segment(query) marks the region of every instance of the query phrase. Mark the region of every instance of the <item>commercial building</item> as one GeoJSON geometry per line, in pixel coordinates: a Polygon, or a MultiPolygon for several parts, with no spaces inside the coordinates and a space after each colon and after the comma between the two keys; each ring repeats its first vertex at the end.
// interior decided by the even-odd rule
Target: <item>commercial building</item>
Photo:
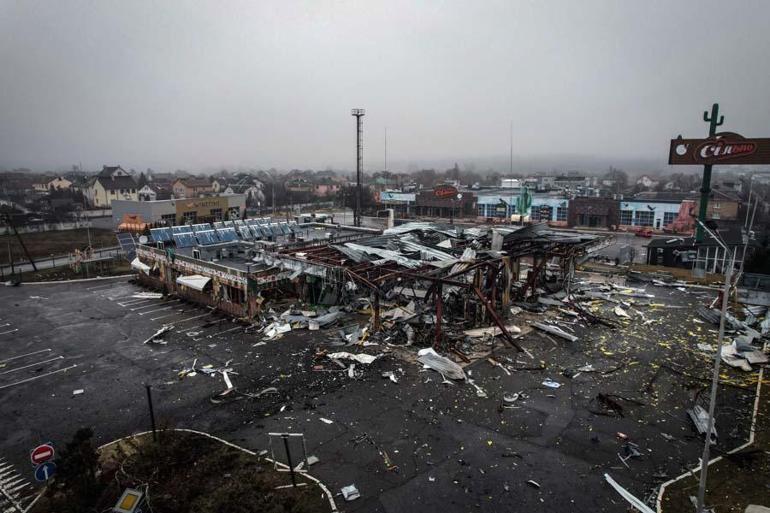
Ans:
{"type": "Polygon", "coordinates": [[[686,237],[656,238],[651,240],[647,247],[647,255],[646,262],[651,265],[658,265],[693,269],[702,274],[723,273],[733,260],[733,251],[735,255],[734,267],[739,268],[744,255],[744,245],[746,249],[745,258],[750,258],[758,246],[757,242],[747,238],[740,228],[731,227],[717,230],[718,237],[722,240],[719,242],[706,232],[703,242],[697,243],[694,237],[686,237]],[[721,244],[728,246],[729,251],[725,251],[721,244]]]}
{"type": "Polygon", "coordinates": [[[410,215],[411,211],[415,204],[416,200],[416,193],[412,192],[392,191],[384,191],[377,193],[377,202],[383,207],[393,209],[395,215],[402,217],[410,215]]]}
{"type": "Polygon", "coordinates": [[[568,210],[568,217],[567,221],[569,227],[608,228],[613,228],[617,226],[619,222],[619,202],[613,199],[590,197],[578,197],[570,200],[568,210]]]}
{"type": "Polygon", "coordinates": [[[246,206],[246,195],[235,195],[211,196],[188,199],[176,199],[149,201],[138,201],[115,200],[112,204],[112,216],[115,227],[127,216],[134,216],[142,222],[151,225],[163,225],[168,226],[237,219],[243,216],[246,206]]]}
{"type": "MultiPolygon", "coordinates": [[[[151,229],[148,243],[136,245],[136,256],[131,265],[137,271],[139,281],[149,286],[222,311],[234,316],[250,318],[256,315],[263,300],[262,292],[282,287],[293,288],[292,281],[299,277],[300,272],[285,266],[274,265],[274,256],[280,251],[289,251],[297,246],[302,248],[288,257],[302,262],[305,255],[316,246],[350,241],[373,234],[370,230],[334,227],[329,225],[312,223],[304,225],[284,222],[273,222],[269,219],[251,219],[208,223],[151,229]]],[[[308,279],[322,290],[324,286],[310,275],[308,279]]]]}
{"type": "Polygon", "coordinates": [[[476,211],[476,198],[473,192],[467,191],[460,191],[456,187],[449,185],[438,186],[431,190],[424,190],[420,191],[416,194],[414,211],[416,215],[442,218],[463,217],[473,216],[476,211]]]}
{"type": "Polygon", "coordinates": [[[667,228],[674,224],[680,210],[681,201],[671,200],[655,200],[657,201],[629,199],[620,201],[619,210],[619,226],[622,228],[634,228],[638,227],[651,228],[657,230],[662,230],[667,228]]]}

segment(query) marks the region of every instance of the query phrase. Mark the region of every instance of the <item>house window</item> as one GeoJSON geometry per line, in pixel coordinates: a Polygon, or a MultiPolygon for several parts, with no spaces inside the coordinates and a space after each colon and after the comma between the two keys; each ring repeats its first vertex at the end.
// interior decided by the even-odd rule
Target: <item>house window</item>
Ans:
{"type": "Polygon", "coordinates": [[[112,196],[113,194],[113,197],[116,193],[115,190],[111,190],[110,192],[112,196]]]}
{"type": "Polygon", "coordinates": [[[621,210],[620,213],[620,225],[632,225],[632,219],[633,211],[631,210],[621,210]]]}
{"type": "Polygon", "coordinates": [[[133,188],[129,191],[133,194],[136,193],[136,189],[133,189],[133,188]]]}
{"type": "Polygon", "coordinates": [[[210,212],[210,216],[216,221],[221,221],[222,219],[222,210],[221,208],[217,208],[215,209],[211,209],[210,212]]]}
{"type": "Polygon", "coordinates": [[[718,212],[713,212],[711,216],[712,219],[720,219],[720,213],[718,212]]]}
{"type": "Polygon", "coordinates": [[[161,220],[164,224],[168,226],[172,226],[175,224],[176,220],[176,214],[166,214],[161,216],[161,220]]]}
{"type": "Polygon", "coordinates": [[[635,212],[635,225],[649,227],[653,226],[654,218],[654,212],[647,210],[640,210],[635,212]]]}
{"type": "Polygon", "coordinates": [[[665,212],[664,214],[663,221],[663,225],[665,226],[669,225],[673,223],[677,215],[677,213],[673,212],[665,212]]]}
{"type": "Polygon", "coordinates": [[[717,202],[713,202],[715,203],[712,203],[712,208],[715,210],[719,210],[721,207],[721,203],[717,202]]]}
{"type": "Polygon", "coordinates": [[[197,221],[197,212],[195,211],[191,211],[187,212],[183,212],[183,220],[185,224],[190,223],[196,223],[197,221]]]}
{"type": "Polygon", "coordinates": [[[479,205],[478,206],[478,216],[482,217],[486,217],[486,206],[482,204],[481,204],[479,205]]]}
{"type": "Polygon", "coordinates": [[[557,207],[556,216],[556,220],[559,221],[566,221],[567,219],[567,207],[557,207]]]}

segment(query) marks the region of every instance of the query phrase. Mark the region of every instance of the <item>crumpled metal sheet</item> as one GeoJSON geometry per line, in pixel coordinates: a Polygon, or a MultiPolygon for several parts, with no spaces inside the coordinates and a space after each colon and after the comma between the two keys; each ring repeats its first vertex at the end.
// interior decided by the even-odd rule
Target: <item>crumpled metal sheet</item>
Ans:
{"type": "Polygon", "coordinates": [[[419,351],[417,360],[427,367],[438,372],[444,376],[456,380],[466,379],[466,376],[462,368],[456,363],[438,354],[431,348],[426,348],[419,351]]]}

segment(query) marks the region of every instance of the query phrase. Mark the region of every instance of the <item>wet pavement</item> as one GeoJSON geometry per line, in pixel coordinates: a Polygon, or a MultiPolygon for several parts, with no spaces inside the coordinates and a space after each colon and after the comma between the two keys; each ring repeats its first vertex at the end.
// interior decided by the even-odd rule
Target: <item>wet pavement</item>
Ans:
{"type": "MultiPolygon", "coordinates": [[[[497,344],[494,358],[512,368],[510,375],[482,358],[464,368],[489,396],[481,399],[468,383],[444,384],[440,375],[400,356],[401,348],[366,346],[368,354],[385,354],[369,366],[356,365],[364,373],[355,379],[325,358],[314,358],[319,349],[355,351],[328,346],[335,330],[293,331],[272,342],[200,307],[173,300],[132,298],[141,289],[123,280],[3,288],[0,294],[0,339],[0,454],[31,474],[27,452],[39,442],[52,441],[61,448],[79,426],[93,426],[100,443],[150,428],[144,384],[152,383],[158,425],[204,430],[257,451],[268,447],[268,432],[304,433],[308,452],[321,460],[310,470],[334,491],[350,483],[359,487],[361,499],[340,505],[347,511],[385,512],[536,511],[626,512],[628,506],[602,479],[605,472],[643,500],[659,485],[697,462],[702,445],[686,415],[697,395],[706,389],[711,359],[695,347],[700,342],[715,344],[716,329],[695,319],[694,306],[711,300],[710,292],[691,293],[669,288],[646,287],[655,299],[634,301],[631,320],[621,321],[599,303],[595,313],[626,324],[615,331],[603,326],[568,325],[581,339],[573,343],[527,331],[519,342],[534,354],[533,360],[497,344]],[[273,386],[279,393],[216,405],[209,399],[226,388],[221,374],[178,377],[179,371],[190,367],[196,358],[196,368],[231,366],[233,383],[239,391],[254,394],[273,386]],[[164,345],[143,345],[143,341],[164,324],[175,325],[164,345]],[[623,461],[625,439],[637,445],[641,456],[623,461]],[[563,374],[589,363],[597,370],[568,378],[563,374]],[[623,410],[611,412],[597,394],[609,395],[623,410]],[[521,393],[513,408],[502,408],[505,393],[521,393]],[[395,371],[398,384],[380,376],[383,371],[395,371]],[[562,384],[556,389],[541,385],[547,377],[562,384]]],[[[718,450],[729,450],[746,440],[755,387],[739,388],[747,376],[726,369],[734,384],[720,388],[717,428],[720,435],[718,450]]],[[[512,320],[524,329],[533,313],[512,320]]]]}

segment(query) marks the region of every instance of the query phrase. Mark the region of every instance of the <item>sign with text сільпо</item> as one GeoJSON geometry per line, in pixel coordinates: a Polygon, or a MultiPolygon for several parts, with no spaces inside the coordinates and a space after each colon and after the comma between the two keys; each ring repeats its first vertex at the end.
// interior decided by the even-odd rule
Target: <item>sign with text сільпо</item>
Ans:
{"type": "Polygon", "coordinates": [[[685,139],[679,138],[670,140],[669,165],[745,165],[770,164],[770,138],[745,138],[738,134],[725,132],[706,139],[685,139]]]}

